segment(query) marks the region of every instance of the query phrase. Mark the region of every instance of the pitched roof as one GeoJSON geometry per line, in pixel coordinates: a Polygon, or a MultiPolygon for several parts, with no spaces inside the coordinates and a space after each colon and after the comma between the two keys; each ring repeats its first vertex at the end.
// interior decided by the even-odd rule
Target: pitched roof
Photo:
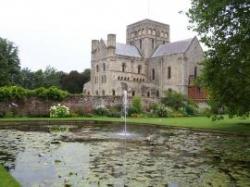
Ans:
{"type": "Polygon", "coordinates": [[[141,56],[138,50],[135,46],[129,45],[128,44],[116,43],[116,49],[115,53],[118,55],[126,56],[135,57],[141,57],[141,56]]]}
{"type": "Polygon", "coordinates": [[[188,48],[192,42],[195,37],[194,38],[186,39],[188,40],[183,40],[175,42],[164,44],[160,45],[156,50],[152,56],[152,57],[156,57],[161,56],[175,54],[184,53],[188,48]]]}

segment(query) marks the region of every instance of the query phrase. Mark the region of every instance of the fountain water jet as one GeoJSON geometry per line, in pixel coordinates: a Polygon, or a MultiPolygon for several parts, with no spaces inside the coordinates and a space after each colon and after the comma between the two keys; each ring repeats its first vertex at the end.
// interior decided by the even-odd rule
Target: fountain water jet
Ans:
{"type": "Polygon", "coordinates": [[[127,118],[126,120],[127,114],[127,107],[128,103],[127,96],[127,92],[128,91],[124,90],[123,102],[124,108],[124,128],[125,138],[127,135],[127,120],[126,122],[127,118]]]}
{"type": "Polygon", "coordinates": [[[118,135],[126,137],[125,138],[125,139],[129,136],[131,135],[127,132],[127,115],[128,103],[127,92],[125,89],[123,92],[123,102],[122,100],[123,104],[123,108],[122,110],[124,114],[123,118],[124,116],[124,127],[123,132],[119,133],[118,134],[118,135]]]}
{"type": "Polygon", "coordinates": [[[117,134],[120,136],[125,136],[125,140],[128,136],[132,135],[131,134],[127,132],[127,119],[128,103],[128,97],[127,92],[125,89],[123,92],[123,96],[122,105],[123,103],[122,113],[124,113],[124,127],[122,132],[117,134]]]}

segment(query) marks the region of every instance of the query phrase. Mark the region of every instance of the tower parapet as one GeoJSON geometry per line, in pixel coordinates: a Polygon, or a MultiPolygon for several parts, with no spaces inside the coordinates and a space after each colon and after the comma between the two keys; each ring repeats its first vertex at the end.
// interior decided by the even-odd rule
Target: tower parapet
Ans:
{"type": "Polygon", "coordinates": [[[162,44],[168,43],[170,42],[169,29],[169,25],[154,21],[147,19],[140,21],[127,26],[127,38],[126,40],[127,44],[135,45],[141,52],[144,57],[147,58],[151,57],[152,54],[157,47],[162,44]]]}
{"type": "Polygon", "coordinates": [[[114,34],[108,34],[107,37],[107,47],[110,48],[116,48],[116,35],[114,34]]]}
{"type": "Polygon", "coordinates": [[[114,34],[108,34],[107,37],[107,44],[108,52],[108,56],[112,56],[115,55],[116,43],[116,35],[114,34]]]}
{"type": "Polygon", "coordinates": [[[91,43],[91,51],[93,54],[96,50],[99,44],[99,41],[97,40],[92,40],[91,43]]]}

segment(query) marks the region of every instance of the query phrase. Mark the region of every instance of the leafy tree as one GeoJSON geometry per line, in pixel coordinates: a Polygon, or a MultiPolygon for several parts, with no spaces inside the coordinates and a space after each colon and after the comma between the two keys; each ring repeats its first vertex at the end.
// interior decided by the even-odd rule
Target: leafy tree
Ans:
{"type": "Polygon", "coordinates": [[[33,72],[29,69],[27,68],[23,68],[25,69],[21,69],[20,73],[19,78],[20,79],[16,80],[16,84],[28,89],[30,89],[34,88],[34,72],[33,72]]]}
{"type": "Polygon", "coordinates": [[[161,101],[164,105],[172,108],[177,111],[182,107],[184,106],[184,103],[186,100],[184,96],[182,94],[171,90],[172,91],[166,91],[165,93],[165,97],[163,97],[161,101]]]}
{"type": "Polygon", "coordinates": [[[0,86],[8,85],[13,84],[14,81],[19,73],[20,68],[19,64],[18,49],[13,43],[5,39],[1,38],[0,39],[0,86]]]}
{"type": "Polygon", "coordinates": [[[90,71],[91,70],[87,69],[82,73],[80,73],[76,71],[72,71],[68,74],[64,74],[62,75],[61,84],[62,89],[64,89],[70,92],[71,93],[82,93],[83,84],[84,84],[90,80],[90,71]]]}
{"type": "Polygon", "coordinates": [[[237,115],[241,116],[242,115],[249,114],[250,108],[250,2],[245,0],[225,0],[221,1],[215,0],[192,0],[192,5],[187,14],[189,17],[192,24],[191,28],[195,31],[197,31],[202,41],[208,48],[206,55],[206,59],[203,63],[204,68],[200,80],[201,85],[207,89],[210,97],[213,101],[212,110],[215,114],[225,107],[230,116],[237,115]]]}
{"type": "Polygon", "coordinates": [[[61,78],[64,73],[60,71],[58,71],[54,68],[50,66],[48,66],[43,73],[44,75],[44,85],[45,87],[49,87],[54,86],[58,87],[62,86],[60,84],[61,78]]]}
{"type": "Polygon", "coordinates": [[[54,68],[49,66],[43,71],[44,70],[40,70],[33,72],[30,69],[26,68],[22,69],[20,73],[20,77],[18,81],[16,83],[21,86],[28,89],[32,89],[41,87],[45,87],[47,88],[52,86],[61,87],[60,82],[61,82],[61,78],[64,72],[58,71],[54,68]]]}

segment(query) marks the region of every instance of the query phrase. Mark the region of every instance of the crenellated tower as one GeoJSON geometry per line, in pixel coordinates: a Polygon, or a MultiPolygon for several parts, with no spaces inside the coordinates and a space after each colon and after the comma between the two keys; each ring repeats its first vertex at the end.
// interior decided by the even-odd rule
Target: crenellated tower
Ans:
{"type": "Polygon", "coordinates": [[[135,45],[140,51],[143,57],[147,58],[151,57],[152,54],[159,45],[164,44],[170,42],[169,29],[169,25],[154,21],[148,19],[144,19],[146,20],[143,20],[127,26],[127,36],[126,43],[131,45],[135,45]]]}

